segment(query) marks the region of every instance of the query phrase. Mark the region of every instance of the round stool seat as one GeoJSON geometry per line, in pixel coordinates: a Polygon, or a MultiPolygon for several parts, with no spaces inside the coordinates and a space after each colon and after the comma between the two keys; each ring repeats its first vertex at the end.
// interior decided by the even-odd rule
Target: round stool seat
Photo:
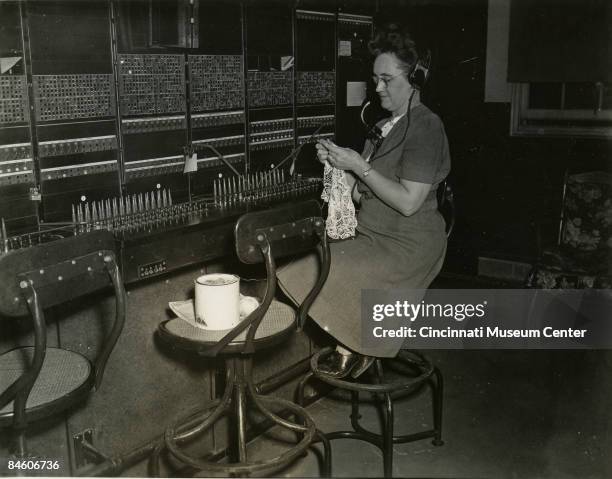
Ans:
{"type": "Polygon", "coordinates": [[[401,350],[393,361],[397,362],[398,369],[403,373],[400,380],[382,383],[367,383],[361,382],[347,378],[335,378],[319,370],[318,366],[320,358],[324,358],[334,351],[328,347],[320,350],[311,357],[311,370],[315,376],[322,381],[336,387],[352,391],[356,391],[380,393],[390,393],[398,391],[411,391],[423,385],[431,376],[434,372],[434,367],[432,363],[421,354],[415,351],[401,350]]]}
{"type": "MultiPolygon", "coordinates": [[[[55,408],[51,413],[62,411],[81,399],[83,395],[88,393],[93,383],[93,366],[87,358],[80,354],[72,351],[56,348],[47,348],[43,364],[39,375],[28,397],[26,405],[27,420],[33,420],[50,415],[49,410],[55,408]]],[[[8,351],[0,356],[0,390],[4,390],[23,374],[31,362],[34,352],[34,347],[25,347],[8,351]]],[[[9,424],[13,419],[13,400],[0,410],[0,425],[9,424]]]]}
{"type": "MultiPolygon", "coordinates": [[[[296,319],[296,311],[290,306],[277,301],[272,301],[269,308],[259,326],[256,332],[253,344],[256,350],[272,346],[281,342],[294,330],[296,319]]],[[[196,350],[214,345],[227,334],[229,330],[210,330],[194,327],[186,321],[179,318],[163,321],[159,326],[160,335],[167,341],[189,350],[196,350]]],[[[241,352],[246,339],[248,329],[239,335],[220,352],[222,353],[241,352]]]]}

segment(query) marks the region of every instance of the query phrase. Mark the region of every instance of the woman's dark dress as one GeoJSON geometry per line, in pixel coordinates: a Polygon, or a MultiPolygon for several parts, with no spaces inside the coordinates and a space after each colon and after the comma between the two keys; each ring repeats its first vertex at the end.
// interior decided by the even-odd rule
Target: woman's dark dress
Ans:
{"type": "MultiPolygon", "coordinates": [[[[370,162],[374,170],[393,180],[404,179],[433,185],[422,207],[411,216],[404,216],[378,199],[363,182],[357,185],[362,194],[358,220],[357,234],[355,238],[331,244],[331,270],[326,283],[310,310],[310,317],[343,345],[362,354],[381,357],[394,357],[402,345],[402,340],[379,339],[372,345],[363,345],[361,339],[361,289],[400,289],[425,290],[441,269],[446,250],[445,222],[437,210],[436,185],[445,179],[450,170],[450,159],[447,140],[441,120],[424,105],[418,105],[411,110],[410,126],[403,140],[407,120],[405,116],[396,123],[370,162]]],[[[278,276],[282,289],[296,302],[302,301],[314,283],[318,269],[318,258],[314,255],[309,255],[293,262],[279,271],[278,276]]],[[[402,297],[415,302],[421,301],[423,293],[413,290],[402,297]]],[[[366,158],[371,154],[373,147],[369,142],[362,155],[366,158]]]]}

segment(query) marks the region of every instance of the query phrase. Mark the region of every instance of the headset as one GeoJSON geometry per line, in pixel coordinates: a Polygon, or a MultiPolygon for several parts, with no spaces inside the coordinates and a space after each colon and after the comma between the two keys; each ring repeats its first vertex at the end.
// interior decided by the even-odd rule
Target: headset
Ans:
{"type": "MultiPolygon", "coordinates": [[[[430,50],[426,50],[425,54],[419,57],[413,66],[408,76],[408,80],[413,89],[410,96],[407,114],[407,125],[402,139],[400,143],[389,150],[385,154],[389,153],[402,143],[404,140],[410,124],[410,110],[413,97],[416,91],[420,91],[425,85],[429,76],[431,65],[431,54],[430,50]]],[[[365,118],[365,112],[371,104],[371,100],[368,100],[363,106],[360,113],[360,119],[366,130],[366,138],[372,141],[375,147],[375,152],[380,147],[384,138],[381,129],[377,126],[375,121],[372,125],[365,118]]]]}
{"type": "Polygon", "coordinates": [[[415,89],[420,91],[425,85],[429,76],[430,69],[431,65],[431,50],[426,50],[425,54],[419,57],[416,62],[411,71],[408,77],[410,83],[415,89]]]}

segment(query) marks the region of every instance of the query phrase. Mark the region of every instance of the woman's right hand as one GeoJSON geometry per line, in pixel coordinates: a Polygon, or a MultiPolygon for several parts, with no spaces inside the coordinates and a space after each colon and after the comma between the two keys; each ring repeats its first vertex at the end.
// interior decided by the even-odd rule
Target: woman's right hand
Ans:
{"type": "Polygon", "coordinates": [[[316,143],[317,156],[318,160],[322,163],[324,163],[328,160],[329,152],[327,148],[322,144],[319,142],[316,143]]]}

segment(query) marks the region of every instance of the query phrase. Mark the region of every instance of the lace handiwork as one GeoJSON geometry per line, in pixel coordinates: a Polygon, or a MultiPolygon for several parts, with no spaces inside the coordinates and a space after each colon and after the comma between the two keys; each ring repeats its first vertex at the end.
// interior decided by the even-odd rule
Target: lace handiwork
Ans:
{"type": "MultiPolygon", "coordinates": [[[[355,231],[357,223],[354,205],[352,199],[352,192],[347,183],[344,171],[334,168],[326,161],[324,167],[324,172],[323,181],[324,187],[321,197],[325,202],[328,202],[328,216],[326,220],[326,230],[329,237],[333,239],[346,239],[355,236],[355,231]]],[[[396,124],[404,115],[400,115],[389,120],[382,127],[382,137],[385,138],[396,124]]]]}
{"type": "Polygon", "coordinates": [[[323,183],[324,187],[321,198],[328,203],[328,215],[326,221],[326,231],[329,237],[333,239],[346,239],[355,236],[355,231],[357,223],[351,191],[346,180],[344,171],[338,169],[333,167],[326,161],[324,167],[323,183]]]}

